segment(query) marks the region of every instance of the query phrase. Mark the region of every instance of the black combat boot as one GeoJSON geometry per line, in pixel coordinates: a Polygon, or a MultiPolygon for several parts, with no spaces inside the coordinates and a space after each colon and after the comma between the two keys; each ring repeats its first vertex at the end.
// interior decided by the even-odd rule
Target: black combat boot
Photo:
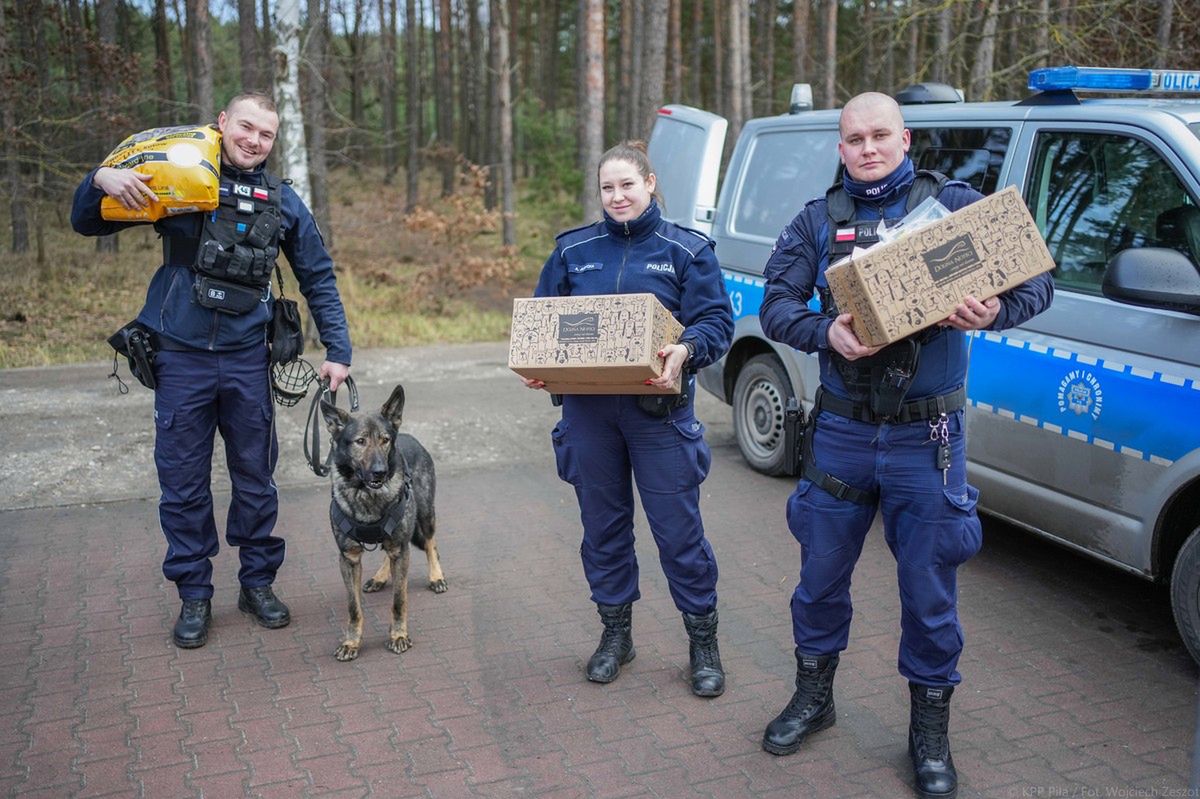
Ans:
{"type": "Polygon", "coordinates": [[[725,677],[720,659],[717,638],[718,614],[716,608],[704,615],[681,614],[690,640],[689,656],[691,673],[690,678],[691,689],[694,694],[701,697],[713,697],[720,696],[724,690],[725,677]]]}
{"type": "Polygon", "coordinates": [[[615,680],[619,674],[621,666],[633,660],[636,655],[631,636],[632,603],[625,604],[613,606],[598,604],[597,609],[604,625],[599,645],[587,663],[587,677],[591,682],[609,683],[615,680]]]}
{"type": "Polygon", "coordinates": [[[211,621],[211,602],[207,599],[184,599],[182,604],[180,613],[173,630],[173,641],[178,648],[196,648],[205,646],[211,621]]]}
{"type": "Polygon", "coordinates": [[[833,725],[836,719],[835,707],[832,692],[832,685],[839,659],[837,654],[822,656],[805,655],[797,651],[796,691],[783,711],[769,724],[764,733],[762,744],[763,750],[776,755],[787,755],[796,752],[807,735],[827,728],[833,725]]]}
{"type": "Polygon", "coordinates": [[[286,604],[276,597],[270,585],[250,588],[242,586],[238,601],[238,610],[251,615],[260,626],[273,629],[287,626],[290,622],[290,612],[286,604]]]}
{"type": "Polygon", "coordinates": [[[957,793],[957,773],[952,760],[948,739],[949,709],[953,687],[937,687],[909,683],[911,706],[909,736],[909,753],[913,764],[917,794],[924,799],[953,799],[957,793]]]}

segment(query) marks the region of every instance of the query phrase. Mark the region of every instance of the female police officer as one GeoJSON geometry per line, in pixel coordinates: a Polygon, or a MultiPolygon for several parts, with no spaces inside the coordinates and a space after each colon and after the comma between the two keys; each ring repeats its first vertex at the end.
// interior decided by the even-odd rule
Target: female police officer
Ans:
{"type": "MultiPolygon", "coordinates": [[[[709,470],[710,454],[692,407],[694,378],[690,373],[719,359],[729,346],[733,328],[731,310],[710,239],[664,220],[655,197],[656,180],[641,142],[623,142],[604,153],[597,169],[605,218],[593,224],[563,233],[542,271],[535,295],[550,296],[651,292],[686,326],[678,342],[665,346],[658,354],[666,359],[663,373],[651,383],[666,387],[685,369],[684,390],[677,401],[663,404],[660,397],[564,395],[562,418],[552,434],[560,477],[575,486],[584,530],[580,556],[604,628],[599,645],[587,664],[588,680],[610,683],[635,655],[631,634],[632,603],[640,597],[634,544],[632,476],[636,482],[674,602],[681,612],[690,641],[690,687],[697,696],[719,696],[725,688],[717,643],[717,564],[704,534],[699,511],[699,486],[709,470]]],[[[529,388],[545,388],[541,381],[524,379],[529,388]]]]}

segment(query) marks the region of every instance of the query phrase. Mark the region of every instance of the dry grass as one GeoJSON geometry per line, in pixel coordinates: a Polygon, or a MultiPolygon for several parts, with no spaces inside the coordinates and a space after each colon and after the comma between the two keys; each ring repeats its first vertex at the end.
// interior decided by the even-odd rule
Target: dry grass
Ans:
{"type": "MultiPolygon", "coordinates": [[[[518,251],[508,251],[500,246],[498,214],[483,211],[482,189],[474,173],[467,172],[461,190],[407,216],[404,212],[403,176],[386,186],[378,174],[343,171],[334,174],[331,187],[333,257],[355,347],[389,347],[431,343],[500,340],[507,337],[512,297],[530,294],[542,261],[552,248],[554,231],[573,225],[576,212],[564,198],[522,198],[517,205],[518,251]]],[[[159,240],[148,226],[122,232],[118,255],[96,255],[94,242],[70,232],[66,206],[39,209],[48,220],[40,262],[36,253],[11,255],[7,228],[0,244],[0,368],[92,361],[111,358],[106,337],[137,314],[143,301],[146,282],[161,260],[159,240]]],[[[285,265],[285,292],[294,297],[298,295],[295,281],[285,265]]],[[[436,199],[439,187],[430,176],[421,196],[436,199]]]]}

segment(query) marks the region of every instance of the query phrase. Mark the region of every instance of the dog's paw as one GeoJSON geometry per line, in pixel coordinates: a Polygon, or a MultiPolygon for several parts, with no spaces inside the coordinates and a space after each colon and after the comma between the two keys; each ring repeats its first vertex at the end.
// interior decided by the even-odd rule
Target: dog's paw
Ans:
{"type": "Polygon", "coordinates": [[[359,653],[359,643],[346,641],[342,643],[335,651],[334,655],[336,660],[342,662],[346,662],[356,659],[359,653]]]}
{"type": "Polygon", "coordinates": [[[388,650],[396,654],[401,654],[409,649],[413,646],[411,639],[406,636],[399,636],[401,637],[392,638],[387,645],[388,650]]]}
{"type": "Polygon", "coordinates": [[[363,586],[363,591],[369,593],[377,592],[386,586],[386,581],[381,582],[373,578],[366,581],[363,586]]]}
{"type": "Polygon", "coordinates": [[[447,581],[444,579],[429,582],[429,589],[435,593],[444,593],[448,587],[447,581]]]}

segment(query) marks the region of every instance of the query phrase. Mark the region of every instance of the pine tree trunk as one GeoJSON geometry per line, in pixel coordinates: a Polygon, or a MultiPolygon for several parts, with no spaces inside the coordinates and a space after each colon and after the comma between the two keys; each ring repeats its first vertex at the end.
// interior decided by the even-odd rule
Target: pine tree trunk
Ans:
{"type": "Polygon", "coordinates": [[[1155,66],[1161,69],[1167,68],[1171,60],[1171,46],[1173,19],[1174,0],[1159,0],[1159,13],[1156,34],[1156,42],[1157,48],[1155,66]]]}
{"type": "Polygon", "coordinates": [[[825,29],[823,81],[823,94],[824,108],[836,108],[837,100],[836,92],[837,76],[837,50],[838,0],[826,0],[825,9],[826,13],[825,22],[825,29]]]}
{"type": "Polygon", "coordinates": [[[176,123],[176,106],[171,64],[171,58],[165,0],[155,0],[153,23],[155,46],[155,81],[157,92],[158,113],[157,117],[159,125],[166,126],[176,123]]]}
{"type": "Polygon", "coordinates": [[[454,142],[453,120],[454,112],[454,94],[453,67],[451,61],[452,39],[452,20],[450,0],[439,0],[438,22],[439,28],[436,43],[436,54],[438,66],[436,80],[438,88],[435,100],[437,108],[437,123],[442,181],[442,197],[449,196],[454,192],[456,181],[456,163],[453,150],[454,142]]]}
{"type": "MultiPolygon", "coordinates": [[[[665,102],[670,103],[680,102],[683,96],[683,63],[682,40],[682,0],[670,0],[668,33],[667,40],[668,44],[665,97],[665,102]]],[[[699,39],[693,46],[699,47],[699,39]]]]}
{"type": "Polygon", "coordinates": [[[189,76],[193,87],[192,94],[193,115],[196,121],[208,121],[215,118],[215,108],[213,90],[213,67],[211,55],[209,9],[207,0],[187,0],[187,25],[189,33],[189,43],[192,50],[192,71],[189,76]]]}
{"type": "Polygon", "coordinates": [[[745,93],[746,79],[742,72],[744,63],[744,32],[742,28],[743,17],[741,10],[747,0],[730,0],[727,7],[728,13],[728,85],[729,89],[728,102],[728,135],[731,140],[736,141],[747,115],[745,110],[746,98],[745,93]]]}
{"type": "Polygon", "coordinates": [[[274,46],[271,21],[270,6],[270,0],[261,0],[261,8],[262,26],[260,34],[260,45],[261,51],[264,55],[264,64],[262,72],[263,91],[274,97],[275,87],[274,77],[276,70],[273,58],[274,46]]]}
{"type": "Polygon", "coordinates": [[[381,59],[380,92],[382,106],[382,160],[384,168],[384,183],[390,185],[398,169],[396,146],[397,121],[396,30],[396,0],[379,0],[378,9],[381,28],[381,59]]]}
{"type": "Polygon", "coordinates": [[[996,34],[998,11],[998,0],[990,0],[987,4],[975,61],[972,68],[969,87],[968,98],[973,101],[986,101],[992,99],[992,91],[996,34]]]}
{"type": "Polygon", "coordinates": [[[604,47],[605,41],[604,0],[581,0],[579,25],[581,50],[584,54],[584,70],[583,93],[580,104],[582,122],[581,127],[581,161],[583,176],[580,203],[583,210],[583,222],[588,223],[601,217],[601,209],[595,177],[595,171],[603,151],[604,139],[604,102],[605,92],[604,47]]]}
{"type": "Polygon", "coordinates": [[[420,89],[420,51],[419,32],[415,0],[406,0],[406,24],[405,28],[406,50],[406,113],[405,117],[406,129],[406,209],[410,211],[419,204],[419,183],[420,161],[419,143],[420,89]]]}
{"type": "Polygon", "coordinates": [[[10,52],[11,45],[8,39],[8,26],[6,21],[4,3],[0,1],[0,139],[3,143],[3,153],[10,211],[12,236],[10,248],[13,253],[27,253],[29,246],[29,225],[19,158],[20,154],[14,139],[15,123],[19,101],[17,88],[18,83],[14,78],[14,54],[10,52]]]}
{"type": "Polygon", "coordinates": [[[663,103],[666,62],[666,43],[669,13],[669,0],[650,0],[646,3],[645,46],[642,74],[643,80],[640,95],[642,105],[638,120],[637,138],[648,140],[657,116],[657,110],[663,103]]]}
{"type": "MultiPolygon", "coordinates": [[[[96,0],[96,27],[99,40],[99,56],[101,69],[106,71],[108,67],[108,60],[116,48],[116,0],[96,0]]],[[[97,253],[115,253],[119,251],[119,234],[114,234],[97,237],[95,247],[97,253]]],[[[115,98],[112,86],[109,82],[101,82],[100,100],[104,108],[112,108],[115,102],[115,98]]],[[[118,137],[117,132],[107,125],[102,125],[103,137],[110,147],[115,145],[118,137]]]]}
{"type": "Polygon", "coordinates": [[[492,0],[492,24],[495,28],[498,53],[497,107],[499,116],[500,174],[502,229],[502,243],[506,246],[516,245],[513,164],[512,85],[509,77],[512,70],[510,60],[508,28],[508,0],[492,0]]]}
{"type": "Polygon", "coordinates": [[[241,87],[243,91],[261,90],[261,69],[255,0],[237,0],[241,87]]]}
{"type": "Polygon", "coordinates": [[[633,2],[621,2],[620,7],[620,36],[618,42],[620,49],[617,73],[615,106],[618,112],[618,136],[623,139],[629,138],[632,125],[632,118],[635,112],[633,105],[635,79],[634,72],[634,32],[635,23],[633,2]]]}
{"type": "Polygon", "coordinates": [[[689,44],[689,65],[687,81],[687,90],[684,101],[692,106],[703,107],[704,103],[701,87],[701,76],[703,65],[702,53],[703,49],[701,44],[704,40],[703,31],[703,24],[705,0],[692,0],[691,31],[691,38],[689,44]]]}

